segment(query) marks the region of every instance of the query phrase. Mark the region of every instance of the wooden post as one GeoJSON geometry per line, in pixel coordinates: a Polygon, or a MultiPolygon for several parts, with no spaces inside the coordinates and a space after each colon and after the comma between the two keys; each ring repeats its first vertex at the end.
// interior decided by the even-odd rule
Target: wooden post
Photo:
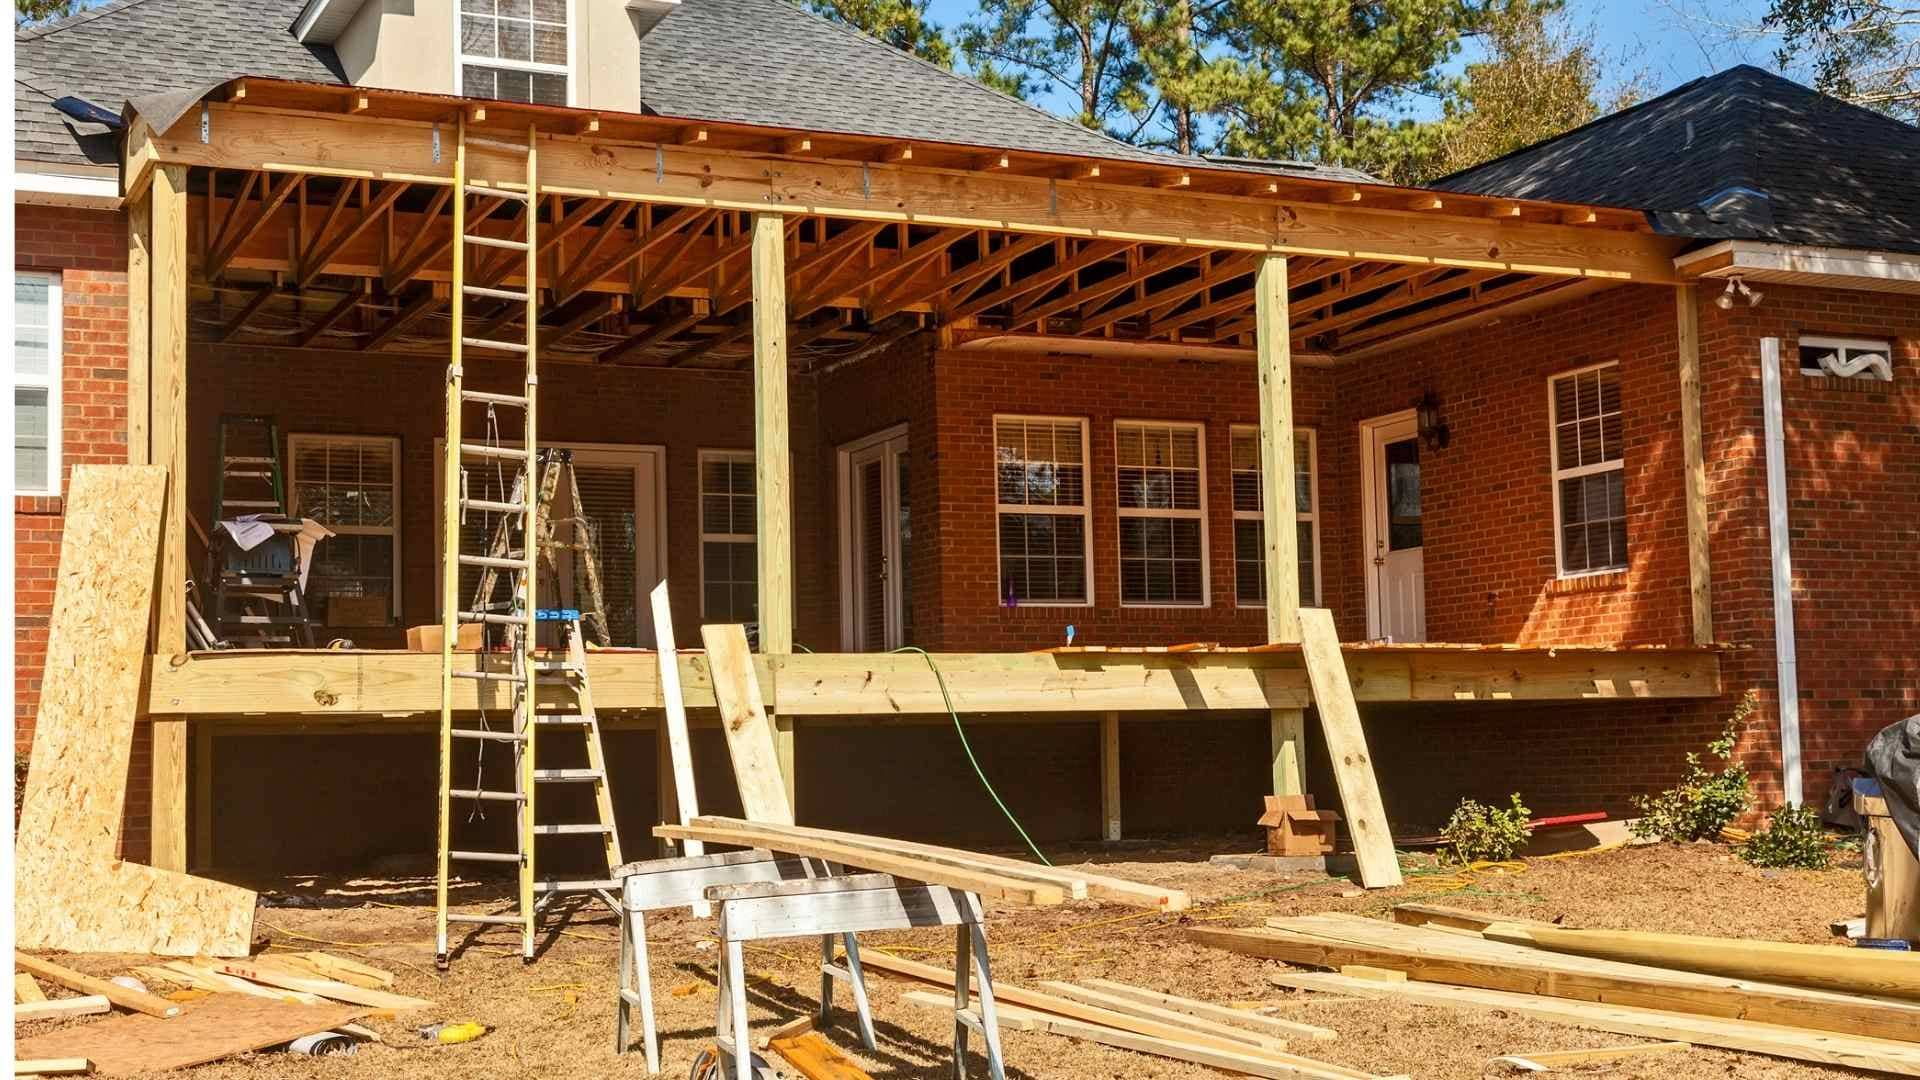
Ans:
{"type": "Polygon", "coordinates": [[[150,320],[152,236],[152,204],[150,191],[128,203],[128,262],[127,277],[128,299],[127,328],[127,463],[148,464],[152,462],[150,439],[150,320]]]}
{"type": "Polygon", "coordinates": [[[1101,777],[1104,839],[1110,842],[1122,840],[1122,805],[1121,798],[1119,713],[1111,711],[1103,714],[1099,724],[1101,755],[1101,777]]]}
{"type": "Polygon", "coordinates": [[[213,788],[215,727],[207,720],[194,720],[191,725],[194,752],[193,785],[193,800],[190,817],[193,833],[191,861],[196,871],[203,871],[214,867],[213,817],[214,795],[213,788]]]}
{"type": "Polygon", "coordinates": [[[1675,289],[1684,473],[1692,629],[1694,643],[1705,646],[1713,642],[1708,524],[1701,396],[1697,286],[1689,284],[1675,289]]]}
{"type": "MultiPolygon", "coordinates": [[[[755,463],[756,477],[759,645],[763,654],[790,655],[793,647],[793,563],[787,351],[785,245],[784,219],[776,212],[754,214],[751,241],[751,272],[754,351],[755,463]]],[[[774,716],[775,745],[790,804],[795,805],[794,726],[790,717],[774,716]]]]}
{"type": "MultiPolygon", "coordinates": [[[[167,164],[155,169],[149,199],[151,206],[149,425],[153,463],[167,466],[168,480],[161,530],[160,565],[155,605],[154,652],[160,654],[184,653],[187,567],[187,288],[187,167],[167,164]]],[[[185,871],[187,854],[187,723],[179,720],[151,724],[151,865],[162,869],[185,871]]]]}
{"type": "MultiPolygon", "coordinates": [[[[1255,315],[1260,408],[1260,465],[1265,563],[1267,637],[1270,642],[1299,642],[1299,597],[1294,440],[1291,389],[1287,259],[1281,255],[1267,255],[1262,259],[1255,282],[1255,315]]],[[[1304,793],[1304,712],[1298,709],[1270,710],[1273,792],[1279,796],[1304,793]]]]}

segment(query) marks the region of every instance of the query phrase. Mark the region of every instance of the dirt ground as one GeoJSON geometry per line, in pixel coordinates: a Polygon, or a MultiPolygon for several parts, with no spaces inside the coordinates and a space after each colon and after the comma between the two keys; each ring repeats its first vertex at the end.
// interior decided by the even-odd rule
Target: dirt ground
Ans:
{"type": "MultiPolygon", "coordinates": [[[[1512,1074],[1488,1060],[1502,1054],[1627,1044],[1642,1040],[1539,1022],[1498,1012],[1470,1012],[1376,1000],[1325,1000],[1273,987],[1265,975],[1284,966],[1186,943],[1181,927],[1191,922],[1256,926],[1272,915],[1342,911],[1383,918],[1394,903],[1419,900],[1589,927],[1632,928],[1826,943],[1830,921],[1860,914],[1864,889],[1856,856],[1825,872],[1757,870],[1718,845],[1662,845],[1525,861],[1523,872],[1460,875],[1424,856],[1407,857],[1408,881],[1398,889],[1366,893],[1344,878],[1289,877],[1210,866],[1197,845],[1049,851],[1055,863],[1101,862],[1105,872],[1191,891],[1195,908],[1178,917],[1095,903],[993,910],[987,928],[996,983],[1101,977],[1217,1002],[1265,1001],[1280,1015],[1337,1029],[1337,1041],[1295,1041],[1294,1052],[1386,1075],[1465,1079],[1512,1074]]],[[[642,1054],[614,1055],[616,922],[598,902],[578,908],[532,966],[523,965],[512,938],[495,932],[464,949],[445,976],[433,971],[431,883],[296,879],[255,885],[337,906],[262,908],[257,929],[278,949],[321,949],[364,959],[398,973],[397,991],[434,1000],[434,1010],[372,1023],[386,1043],[363,1045],[354,1058],[307,1058],[267,1052],[230,1059],[185,1073],[198,1080],[260,1078],[646,1077],[642,1054]],[[475,1020],[494,1028],[484,1039],[455,1047],[423,1044],[413,1027],[438,1020],[475,1020]]],[[[663,1043],[663,1076],[683,1077],[714,1029],[712,923],[674,912],[649,917],[653,984],[663,1043]]],[[[879,1048],[865,1052],[853,1034],[847,993],[828,1037],[878,1078],[950,1077],[951,1020],[899,1000],[909,984],[869,973],[879,1048]]],[[[1020,1080],[1122,1077],[1188,1080],[1221,1075],[1209,1069],[1038,1033],[1003,1032],[1008,1076],[1020,1080]]],[[[757,1032],[811,1010],[819,987],[815,943],[794,939],[748,949],[750,1018],[757,1032]]],[[[1848,1072],[1740,1053],[1694,1049],[1579,1068],[1584,1075],[1615,1077],[1811,1078],[1848,1072]]],[[[862,935],[862,946],[950,964],[951,930],[862,935]]],[[[95,974],[120,974],[141,958],[92,956],[71,959],[95,974]]],[[[976,1036],[967,1072],[986,1075],[976,1036]]],[[[474,895],[467,910],[488,910],[474,895]]]]}

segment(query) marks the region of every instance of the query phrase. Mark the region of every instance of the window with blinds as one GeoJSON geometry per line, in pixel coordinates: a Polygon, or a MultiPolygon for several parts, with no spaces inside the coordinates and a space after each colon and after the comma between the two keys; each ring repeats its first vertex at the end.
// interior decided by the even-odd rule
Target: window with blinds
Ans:
{"type": "Polygon", "coordinates": [[[1090,507],[1086,485],[1087,461],[1086,421],[1077,418],[995,416],[995,471],[999,577],[1002,602],[1008,605],[1090,605],[1092,597],[1089,537],[1090,507]]]}
{"type": "Polygon", "coordinates": [[[15,491],[20,494],[58,494],[61,473],[61,418],[60,414],[61,352],[61,285],[59,275],[22,271],[16,273],[15,300],[15,350],[13,360],[15,491]]]}
{"type": "Polygon", "coordinates": [[[749,451],[700,450],[699,459],[701,523],[701,581],[703,618],[715,621],[748,623],[757,621],[758,586],[756,533],[757,514],[754,458],[749,451]]]}
{"type": "Polygon", "coordinates": [[[1202,430],[1198,424],[1116,423],[1117,528],[1122,604],[1204,606],[1207,601],[1202,430]]]}
{"type": "Polygon", "coordinates": [[[1555,376],[1550,381],[1550,402],[1553,431],[1552,452],[1559,575],[1567,577],[1624,569],[1627,565],[1626,503],[1624,485],[1624,433],[1618,363],[1610,363],[1555,376]]]}
{"type": "MultiPolygon", "coordinates": [[[[1263,500],[1260,481],[1259,434],[1257,426],[1235,426],[1231,433],[1231,472],[1234,518],[1236,601],[1243,606],[1262,606],[1266,603],[1263,500]]],[[[1298,587],[1301,604],[1319,607],[1317,472],[1317,438],[1312,430],[1296,429],[1294,448],[1298,541],[1298,587]]]]}
{"type": "Polygon", "coordinates": [[[312,553],[305,593],[310,606],[334,625],[359,624],[369,606],[355,605],[355,618],[343,619],[329,606],[335,597],[379,601],[388,624],[399,615],[400,524],[397,515],[400,441],[393,437],[290,434],[288,480],[294,516],[312,518],[336,533],[318,544],[312,553]]]}

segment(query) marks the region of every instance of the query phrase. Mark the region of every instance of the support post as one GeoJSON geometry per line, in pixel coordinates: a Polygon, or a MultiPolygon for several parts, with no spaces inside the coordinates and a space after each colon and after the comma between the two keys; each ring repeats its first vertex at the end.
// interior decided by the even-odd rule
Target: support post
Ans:
{"type": "Polygon", "coordinates": [[[136,465],[153,463],[150,442],[150,314],[152,262],[152,195],[148,190],[128,205],[127,328],[127,463],[136,465]]]}
{"type": "MultiPolygon", "coordinates": [[[[1255,282],[1255,315],[1260,417],[1260,466],[1265,564],[1267,638],[1271,642],[1299,642],[1299,591],[1294,439],[1291,386],[1287,259],[1282,255],[1263,256],[1255,282]]],[[[1279,796],[1304,793],[1304,712],[1298,709],[1270,710],[1273,792],[1279,796]]]]}
{"type": "MultiPolygon", "coordinates": [[[[779,213],[765,212],[753,215],[751,245],[751,269],[753,329],[759,645],[762,652],[773,656],[793,652],[793,562],[787,350],[787,321],[784,220],[779,213]]],[[[791,807],[795,803],[794,726],[790,717],[774,716],[775,744],[791,807]]]]}
{"type": "MultiPolygon", "coordinates": [[[[149,423],[152,462],[167,466],[168,480],[161,530],[159,577],[155,599],[154,653],[165,655],[184,652],[187,567],[187,384],[187,167],[166,164],[155,169],[149,196],[151,229],[149,423]]],[[[176,721],[151,724],[151,865],[162,869],[185,871],[187,854],[187,722],[176,721]]]]}
{"type": "Polygon", "coordinates": [[[1123,839],[1120,763],[1120,734],[1119,713],[1111,711],[1102,714],[1099,726],[1101,753],[1101,776],[1103,819],[1103,836],[1106,841],[1113,842],[1123,839]]]}
{"type": "Polygon", "coordinates": [[[1677,345],[1680,388],[1692,633],[1695,644],[1709,645],[1713,642],[1707,500],[1704,455],[1697,286],[1689,284],[1676,287],[1677,345]]]}
{"type": "Polygon", "coordinates": [[[1762,379],[1764,447],[1773,605],[1783,798],[1788,805],[1799,806],[1803,800],[1800,713],[1789,518],[1780,338],[1769,337],[1759,340],[1762,379]]]}
{"type": "Polygon", "coordinates": [[[194,756],[193,781],[193,801],[190,814],[193,832],[192,865],[197,872],[211,869],[215,864],[213,833],[213,771],[215,727],[205,719],[196,719],[191,724],[194,756]]]}

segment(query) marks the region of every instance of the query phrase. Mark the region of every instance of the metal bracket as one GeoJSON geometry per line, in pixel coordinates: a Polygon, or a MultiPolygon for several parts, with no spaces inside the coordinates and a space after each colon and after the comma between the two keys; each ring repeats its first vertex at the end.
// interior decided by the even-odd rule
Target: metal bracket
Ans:
{"type": "Polygon", "coordinates": [[[862,163],[861,168],[861,178],[862,194],[864,199],[871,199],[871,188],[869,167],[866,163],[862,163]]]}
{"type": "Polygon", "coordinates": [[[1055,216],[1058,214],[1058,203],[1057,180],[1049,179],[1049,214],[1055,216]]]}
{"type": "Polygon", "coordinates": [[[438,123],[433,123],[431,133],[432,140],[431,147],[433,164],[441,164],[442,158],[441,131],[438,123]]]}
{"type": "Polygon", "coordinates": [[[203,100],[200,110],[200,141],[204,144],[210,144],[210,112],[208,104],[203,100]]]}
{"type": "Polygon", "coordinates": [[[655,155],[655,174],[656,184],[664,184],[664,152],[663,148],[657,145],[655,155]]]}

